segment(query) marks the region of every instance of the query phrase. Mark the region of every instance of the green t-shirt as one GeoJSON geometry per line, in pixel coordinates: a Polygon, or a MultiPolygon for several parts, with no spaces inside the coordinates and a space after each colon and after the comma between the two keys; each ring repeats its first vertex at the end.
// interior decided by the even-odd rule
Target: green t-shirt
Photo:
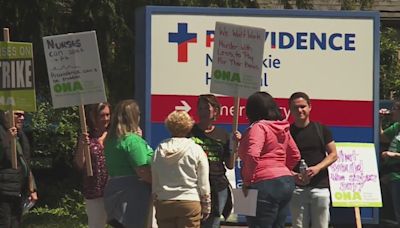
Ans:
{"type": "MultiPolygon", "coordinates": [[[[391,141],[388,150],[394,152],[400,153],[400,123],[396,122],[384,130],[384,135],[385,134],[387,138],[391,139],[391,141]]],[[[394,158],[391,158],[384,160],[384,166],[391,166],[396,165],[400,166],[400,159],[394,158]]],[[[391,172],[389,177],[393,180],[400,180],[400,173],[398,172],[391,172]]]]}
{"type": "Polygon", "coordinates": [[[105,143],[105,155],[108,172],[110,177],[119,176],[136,175],[134,168],[146,165],[150,165],[153,155],[153,151],[146,141],[136,134],[130,133],[119,139],[114,137],[108,138],[105,143]]]}

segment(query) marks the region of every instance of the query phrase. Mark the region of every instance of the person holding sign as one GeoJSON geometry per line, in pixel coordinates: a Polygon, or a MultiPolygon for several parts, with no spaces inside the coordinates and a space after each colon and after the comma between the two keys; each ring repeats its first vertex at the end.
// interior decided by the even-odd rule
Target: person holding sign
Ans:
{"type": "Polygon", "coordinates": [[[211,209],[211,202],[209,178],[209,166],[208,161],[203,149],[191,139],[186,137],[191,130],[194,122],[187,112],[183,111],[172,111],[165,120],[165,124],[172,137],[161,142],[155,151],[154,159],[152,165],[153,192],[155,196],[156,217],[159,228],[166,227],[175,228],[188,227],[200,227],[200,221],[205,219],[209,216],[211,209]]]}
{"type": "Polygon", "coordinates": [[[199,119],[199,123],[195,124],[191,132],[191,136],[194,141],[203,148],[208,158],[210,170],[209,173],[209,178],[211,189],[211,198],[212,206],[211,213],[208,219],[202,222],[202,228],[220,227],[220,221],[221,213],[227,219],[232,209],[232,203],[229,182],[226,176],[225,177],[226,168],[233,169],[234,167],[235,156],[229,148],[230,142],[230,138],[229,134],[225,129],[217,127],[213,124],[219,116],[221,105],[215,96],[211,94],[204,94],[199,96],[197,104],[197,112],[199,119]]]}
{"type": "Polygon", "coordinates": [[[248,98],[246,106],[246,114],[251,124],[246,130],[241,138],[238,151],[239,156],[243,163],[242,170],[242,177],[243,181],[242,190],[246,197],[248,189],[255,189],[258,191],[257,198],[257,203],[256,216],[247,216],[247,222],[250,228],[281,228],[285,227],[285,220],[289,212],[289,204],[295,185],[294,179],[291,171],[298,162],[300,158],[300,153],[289,131],[289,122],[282,119],[279,109],[272,96],[265,92],[256,92],[248,98]]]}
{"type": "Polygon", "coordinates": [[[78,141],[77,149],[74,158],[74,164],[83,174],[83,191],[82,191],[85,201],[86,211],[88,218],[88,224],[89,228],[98,228],[105,227],[107,218],[104,206],[103,195],[105,186],[107,182],[108,175],[105,162],[104,149],[104,141],[107,134],[107,130],[110,122],[110,104],[106,103],[101,103],[89,105],[86,108],[87,112],[86,112],[88,128],[89,132],[81,135],[78,141]],[[84,146],[88,146],[89,146],[92,168],[93,172],[93,176],[88,176],[86,172],[85,165],[84,146]]]}
{"type": "Polygon", "coordinates": [[[309,96],[302,92],[297,92],[292,94],[289,100],[289,105],[291,113],[296,121],[290,126],[290,132],[294,139],[300,151],[301,155],[308,167],[304,173],[300,172],[299,164],[294,168],[295,174],[296,185],[290,205],[292,220],[292,226],[295,228],[308,228],[311,221],[311,227],[316,228],[328,228],[329,222],[329,213],[330,199],[328,167],[337,160],[337,153],[335,143],[328,128],[315,122],[311,122],[309,117],[311,109],[311,105],[309,96]]]}
{"type": "Polygon", "coordinates": [[[149,206],[151,195],[151,170],[150,165],[153,155],[153,151],[144,139],[136,133],[139,129],[140,112],[138,104],[133,99],[127,99],[119,102],[114,109],[108,133],[105,142],[105,155],[109,178],[104,193],[104,202],[109,224],[115,227],[145,227],[149,213],[149,206]]]}
{"type": "Polygon", "coordinates": [[[381,180],[383,182],[388,183],[388,189],[390,192],[394,213],[398,224],[400,224],[400,101],[395,101],[391,111],[383,109],[380,110],[380,138],[382,143],[389,143],[389,146],[387,150],[382,152],[381,156],[383,160],[382,165],[382,169],[381,173],[383,173],[381,180]],[[382,117],[388,114],[392,114],[392,120],[397,121],[383,131],[382,127],[382,117]]]}
{"type": "Polygon", "coordinates": [[[5,113],[1,110],[0,115],[0,195],[0,227],[20,227],[23,210],[23,201],[27,200],[35,203],[38,199],[36,189],[32,173],[30,169],[30,146],[26,135],[22,130],[24,119],[24,111],[13,111],[15,126],[9,126],[5,113]],[[11,150],[10,145],[12,137],[16,137],[17,165],[17,169],[13,169],[11,163],[11,150]]]}

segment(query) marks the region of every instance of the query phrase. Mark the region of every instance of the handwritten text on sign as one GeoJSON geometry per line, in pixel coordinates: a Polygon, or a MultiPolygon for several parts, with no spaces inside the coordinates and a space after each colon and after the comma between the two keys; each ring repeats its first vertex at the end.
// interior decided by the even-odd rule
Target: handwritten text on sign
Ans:
{"type": "Polygon", "coordinates": [[[329,174],[332,196],[333,206],[342,207],[382,207],[378,173],[377,164],[374,145],[365,143],[337,143],[338,159],[336,162],[329,167],[329,174]]]}
{"type": "Polygon", "coordinates": [[[68,34],[44,37],[43,41],[51,91],[54,108],[66,107],[84,104],[92,104],[106,101],[103,79],[97,43],[96,33],[93,30],[88,32],[74,33],[68,34]]]}
{"type": "Polygon", "coordinates": [[[265,31],[264,29],[217,22],[216,24],[213,57],[212,73],[211,88],[211,92],[232,96],[237,96],[246,98],[254,92],[260,90],[260,79],[262,68],[264,41],[265,43],[265,31]]]}

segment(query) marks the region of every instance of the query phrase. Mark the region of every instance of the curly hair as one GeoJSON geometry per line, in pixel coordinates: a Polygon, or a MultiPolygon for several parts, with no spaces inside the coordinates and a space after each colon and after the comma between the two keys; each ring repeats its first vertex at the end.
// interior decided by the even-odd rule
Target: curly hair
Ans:
{"type": "Polygon", "coordinates": [[[183,111],[174,111],[169,114],[165,120],[165,125],[171,134],[172,136],[181,137],[187,136],[188,134],[191,130],[194,124],[194,120],[192,118],[187,112],[183,111]]]}

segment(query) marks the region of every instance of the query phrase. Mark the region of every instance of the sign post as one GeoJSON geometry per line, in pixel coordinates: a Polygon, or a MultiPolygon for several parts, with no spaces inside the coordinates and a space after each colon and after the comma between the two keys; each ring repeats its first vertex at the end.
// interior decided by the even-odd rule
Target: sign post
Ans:
{"type": "MultiPolygon", "coordinates": [[[[11,158],[12,168],[17,169],[17,163],[16,144],[16,138],[12,138],[11,141],[11,158]]],[[[14,127],[15,125],[13,110],[12,106],[11,105],[8,111],[9,111],[8,120],[10,124],[11,127],[14,127]]],[[[9,29],[7,28],[3,28],[3,33],[4,41],[6,42],[10,42],[9,29]]]]}
{"type": "MultiPolygon", "coordinates": [[[[103,78],[95,31],[84,32],[44,37],[43,41],[51,91],[53,106],[55,108],[74,106],[79,106],[79,112],[81,123],[82,134],[87,132],[86,121],[83,105],[105,102],[106,100],[103,78]]],[[[90,155],[88,145],[85,145],[84,150],[86,167],[88,176],[92,176],[93,174],[90,155]]]]}

